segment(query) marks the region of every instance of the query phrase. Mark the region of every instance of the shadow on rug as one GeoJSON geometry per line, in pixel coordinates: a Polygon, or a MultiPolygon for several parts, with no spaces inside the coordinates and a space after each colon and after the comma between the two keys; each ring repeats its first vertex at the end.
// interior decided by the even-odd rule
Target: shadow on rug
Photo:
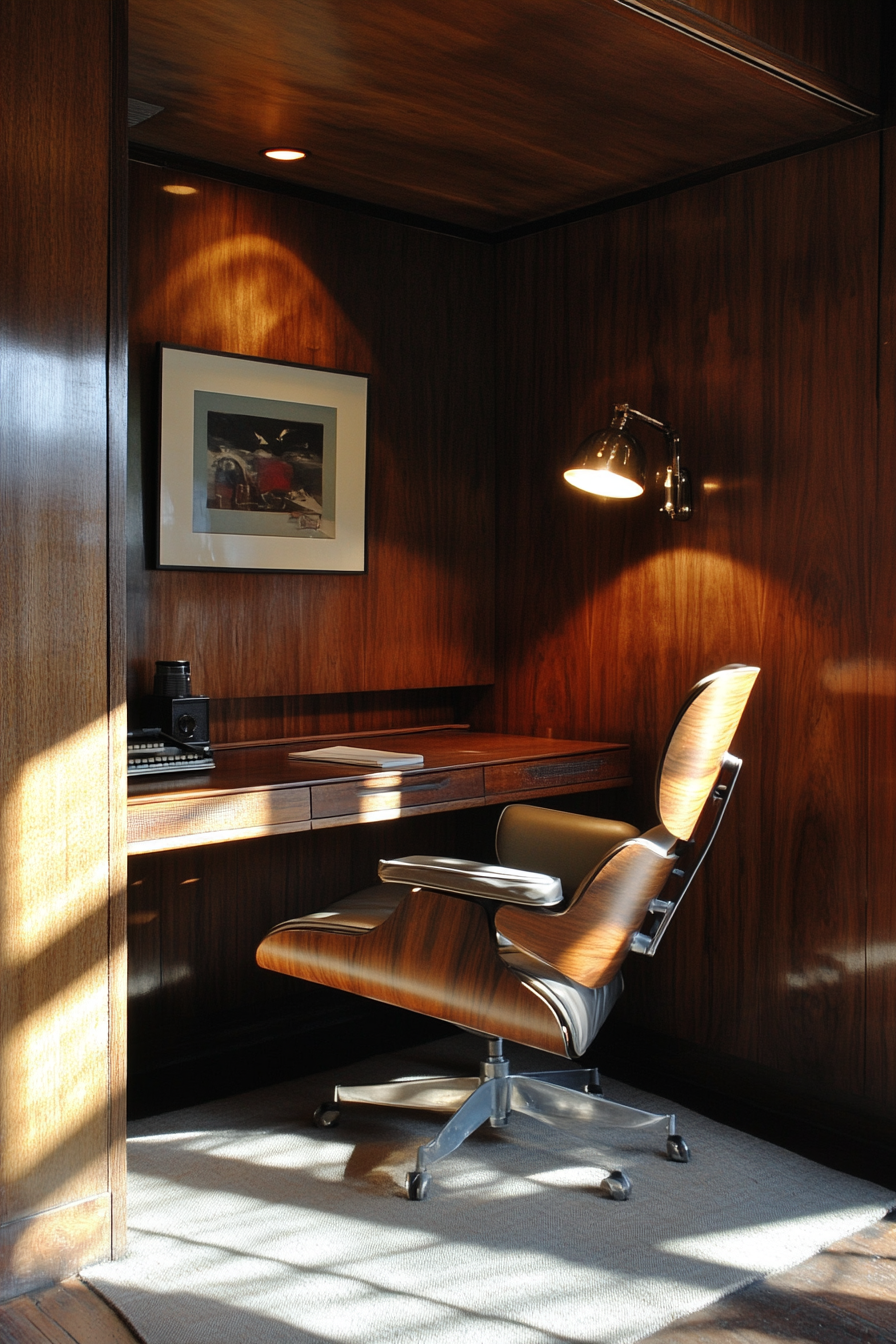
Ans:
{"type": "MultiPolygon", "coordinates": [[[[135,1123],[129,1141],[129,1252],[122,1260],[93,1267],[81,1275],[124,1315],[149,1344],[414,1344],[448,1344],[488,1338],[489,1344],[556,1344],[583,1341],[629,1344],[757,1279],[799,1263],[822,1248],[880,1218],[896,1200],[893,1192],[833,1171],[630,1087],[604,1080],[608,1098],[658,1111],[675,1110],[694,1157],[688,1166],[666,1161],[663,1133],[603,1130],[591,1146],[521,1115],[500,1131],[485,1127],[433,1169],[432,1196],[419,1204],[405,1199],[404,1174],[443,1121],[427,1113],[347,1107],[339,1129],[315,1130],[310,1115],[335,1082],[369,1082],[434,1073],[475,1073],[483,1042],[454,1036],[412,1051],[135,1123]],[[622,1166],[635,1190],[625,1204],[601,1197],[597,1188],[609,1170],[622,1166]]],[[[551,1068],[546,1055],[508,1047],[514,1069],[551,1068]]]]}

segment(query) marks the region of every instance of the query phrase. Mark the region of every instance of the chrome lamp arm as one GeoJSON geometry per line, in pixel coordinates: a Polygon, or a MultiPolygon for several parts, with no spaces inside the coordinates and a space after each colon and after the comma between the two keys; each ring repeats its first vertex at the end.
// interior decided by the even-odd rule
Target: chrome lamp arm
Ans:
{"type": "Polygon", "coordinates": [[[691,480],[689,470],[681,466],[678,435],[669,424],[656,419],[632,407],[627,403],[619,403],[614,408],[613,428],[623,431],[628,419],[634,419],[649,425],[662,433],[665,439],[668,453],[668,461],[663,482],[665,497],[663,510],[672,520],[688,520],[693,513],[691,480]]]}

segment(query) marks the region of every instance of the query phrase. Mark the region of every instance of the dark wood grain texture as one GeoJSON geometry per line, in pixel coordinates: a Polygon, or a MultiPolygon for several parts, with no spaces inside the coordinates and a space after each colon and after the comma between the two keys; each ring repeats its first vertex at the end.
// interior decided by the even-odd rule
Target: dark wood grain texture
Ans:
{"type": "Polygon", "coordinates": [[[324,738],[217,750],[214,771],[132,779],[128,815],[128,850],[132,854],[343,825],[368,824],[376,820],[480,806],[517,799],[624,786],[628,783],[629,753],[625,745],[575,742],[432,729],[422,733],[407,732],[399,735],[361,734],[350,739],[354,745],[421,754],[424,764],[399,770],[384,770],[298,759],[292,753],[336,745],[324,738]]]}
{"type": "MultiPolygon", "coordinates": [[[[850,473],[839,471],[842,449],[860,424],[864,442],[874,442],[878,161],[876,137],[868,137],[505,246],[499,261],[501,375],[499,396],[498,663],[494,726],[513,731],[615,737],[630,725],[637,792],[626,820],[651,825],[653,765],[680,696],[697,677],[731,660],[756,663],[763,673],[732,749],[746,761],[731,810],[705,873],[697,879],[655,963],[627,965],[627,993],[615,1012],[689,1040],[812,1080],[821,1070],[830,1084],[860,1096],[865,1089],[865,976],[846,969],[864,956],[867,777],[865,662],[868,648],[869,532],[874,507],[887,508],[874,488],[873,454],[863,453],[850,473]],[[660,517],[657,491],[630,506],[576,495],[560,478],[578,440],[607,421],[613,403],[622,399],[675,425],[698,486],[694,519],[679,525],[660,517]],[[536,512],[542,529],[539,549],[522,556],[516,538],[536,512]]],[[[644,430],[651,466],[662,461],[661,441],[644,430]]]]}
{"type": "Polygon", "coordinates": [[[869,851],[866,946],[836,968],[844,976],[863,978],[867,984],[866,1013],[866,1063],[869,1095],[889,1109],[896,1110],[896,1060],[892,1046],[896,1009],[896,842],[892,820],[896,810],[896,773],[891,746],[896,738],[896,563],[888,523],[889,505],[896,491],[896,264],[896,130],[889,129],[882,136],[883,163],[879,393],[879,418],[874,509],[870,542],[873,561],[870,572],[870,644],[864,685],[861,668],[855,669],[854,684],[843,687],[848,695],[868,695],[869,851]]]}
{"type": "Polygon", "coordinates": [[[394,912],[376,928],[360,934],[344,934],[288,925],[271,931],[256,951],[260,967],[330,986],[430,1016],[486,1035],[494,1035],[565,1056],[568,1050],[556,1014],[501,962],[486,912],[478,903],[435,891],[414,889],[400,900],[394,912]]]}
{"type": "Polygon", "coordinates": [[[486,247],[197,177],[194,196],[173,196],[162,190],[172,176],[158,169],[134,166],[131,221],[131,433],[129,541],[129,648],[131,696],[149,690],[155,658],[189,657],[196,689],[215,698],[302,696],[483,683],[492,680],[493,441],[493,254],[486,247]],[[155,346],[160,341],[342,369],[370,376],[366,575],[199,573],[153,570],[157,374],[155,346]]]}
{"type": "MultiPolygon", "coordinates": [[[[736,19],[745,31],[726,27],[724,48],[612,0],[573,4],[542,0],[524,7],[494,0],[457,12],[409,0],[307,5],[298,13],[288,0],[266,0],[264,7],[235,6],[224,12],[206,0],[137,0],[131,7],[131,93],[166,110],[135,128],[137,142],[470,227],[494,231],[837,132],[863,118],[836,98],[857,99],[827,68],[844,69],[860,89],[876,89],[876,54],[871,33],[852,37],[854,13],[845,3],[825,4],[823,38],[814,37],[818,10],[807,0],[791,0],[792,20],[767,22],[760,0],[739,7],[736,19]],[[273,140],[309,151],[301,165],[275,166],[259,155],[273,140]],[[785,46],[779,55],[762,46],[776,72],[757,65],[751,28],[785,46]],[[220,96],[220,75],[227,68],[226,92],[220,96]]],[[[705,13],[660,2],[657,8],[691,15],[691,27],[714,28],[705,13]]],[[[874,17],[868,0],[862,0],[858,24],[874,17]]]]}
{"type": "Polygon", "coordinates": [[[785,52],[808,65],[873,94],[878,90],[880,51],[879,47],[881,7],[876,0],[800,0],[783,4],[773,0],[693,0],[687,4],[666,0],[663,9],[701,12],[778,51],[785,52]]]}
{"type": "Polygon", "coordinates": [[[112,1207],[123,1194],[123,922],[121,918],[124,804],[123,741],[112,736],[122,705],[120,611],[110,608],[109,566],[117,563],[120,527],[108,538],[109,513],[121,498],[123,457],[120,430],[124,368],[120,188],[125,165],[121,127],[113,133],[109,114],[124,115],[120,80],[124,15],[119,0],[90,0],[82,5],[8,7],[0,17],[0,45],[6,55],[2,131],[4,225],[0,242],[0,354],[4,388],[0,404],[0,484],[3,563],[0,573],[0,699],[2,703],[2,874],[0,878],[0,956],[4,986],[0,1011],[0,1234],[3,1296],[69,1272],[113,1250],[112,1207]]]}
{"type": "Polygon", "coordinates": [[[401,691],[330,694],[311,696],[279,696],[214,700],[209,705],[212,743],[244,741],[267,741],[287,737],[320,736],[359,731],[392,731],[399,728],[469,721],[469,714],[478,697],[478,689],[445,687],[401,691]]]}

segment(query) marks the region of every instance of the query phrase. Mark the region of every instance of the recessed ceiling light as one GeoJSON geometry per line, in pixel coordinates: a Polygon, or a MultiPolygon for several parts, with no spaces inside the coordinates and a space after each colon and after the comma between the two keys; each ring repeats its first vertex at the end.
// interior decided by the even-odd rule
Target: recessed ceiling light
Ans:
{"type": "Polygon", "coordinates": [[[185,185],[175,184],[166,184],[162,189],[167,193],[174,195],[184,196],[198,193],[197,188],[185,185]]]}
{"type": "Polygon", "coordinates": [[[300,160],[306,157],[306,152],[295,148],[280,147],[276,147],[260,151],[264,156],[279,161],[293,161],[300,160]]]}

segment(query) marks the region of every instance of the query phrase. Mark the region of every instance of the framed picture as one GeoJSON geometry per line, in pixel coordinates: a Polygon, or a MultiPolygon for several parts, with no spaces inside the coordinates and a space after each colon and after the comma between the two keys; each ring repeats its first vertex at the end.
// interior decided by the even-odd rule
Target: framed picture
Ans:
{"type": "Polygon", "coordinates": [[[160,475],[158,568],[363,572],[365,568],[365,500],[367,421],[367,376],[169,345],[161,345],[160,475]]]}

